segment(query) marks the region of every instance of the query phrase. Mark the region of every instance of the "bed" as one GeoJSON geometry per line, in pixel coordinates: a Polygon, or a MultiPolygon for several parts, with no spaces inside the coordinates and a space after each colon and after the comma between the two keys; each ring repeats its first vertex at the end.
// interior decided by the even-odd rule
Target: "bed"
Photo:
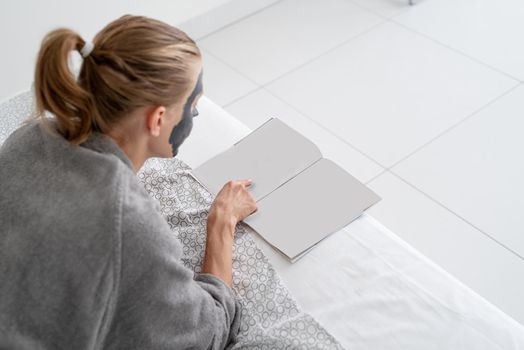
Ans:
{"type": "MultiPolygon", "coordinates": [[[[263,260],[269,264],[303,313],[295,313],[294,318],[310,315],[323,329],[339,343],[332,348],[362,349],[524,349],[524,327],[423,256],[368,214],[363,215],[341,230],[329,236],[295,264],[291,264],[247,226],[243,227],[243,242],[255,242],[256,248],[263,252],[263,260]]],[[[199,116],[195,119],[192,134],[180,148],[179,157],[185,167],[186,173],[214,155],[226,149],[249,133],[250,129],[204,96],[199,103],[199,116]]],[[[30,113],[33,109],[30,91],[26,92],[0,105],[0,144],[18,124],[18,119],[30,113]]],[[[315,344],[289,342],[285,347],[294,348],[316,348],[315,344]]],[[[169,171],[169,167],[155,168],[153,163],[143,179],[152,174],[169,171]]],[[[199,262],[188,259],[188,264],[199,262]]],[[[317,331],[316,336],[325,336],[317,331]]]]}

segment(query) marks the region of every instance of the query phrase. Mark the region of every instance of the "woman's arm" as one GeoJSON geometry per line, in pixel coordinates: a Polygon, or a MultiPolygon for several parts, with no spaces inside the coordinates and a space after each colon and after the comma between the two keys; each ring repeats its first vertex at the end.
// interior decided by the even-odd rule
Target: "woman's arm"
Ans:
{"type": "Polygon", "coordinates": [[[236,224],[252,213],[257,210],[256,202],[253,196],[248,192],[247,187],[252,184],[252,180],[241,180],[237,181],[228,181],[217,195],[210,209],[207,225],[207,232],[206,251],[204,261],[201,272],[213,274],[232,287],[232,249],[236,224]]]}
{"type": "Polygon", "coordinates": [[[209,273],[218,277],[231,287],[232,285],[232,250],[236,220],[225,213],[218,213],[215,211],[210,213],[207,223],[207,235],[205,256],[202,268],[202,273],[209,273]]]}
{"type": "MultiPolygon", "coordinates": [[[[107,265],[105,275],[112,283],[115,293],[108,304],[106,323],[103,334],[105,347],[123,349],[211,349],[216,350],[225,348],[227,344],[233,341],[239,331],[241,307],[232,290],[222,279],[208,273],[195,274],[181,262],[183,250],[178,239],[171,230],[167,222],[156,209],[151,199],[131,173],[125,178],[122,187],[123,198],[115,203],[122,203],[116,240],[114,266],[107,265]]],[[[95,285],[92,293],[98,297],[95,285]]]]}

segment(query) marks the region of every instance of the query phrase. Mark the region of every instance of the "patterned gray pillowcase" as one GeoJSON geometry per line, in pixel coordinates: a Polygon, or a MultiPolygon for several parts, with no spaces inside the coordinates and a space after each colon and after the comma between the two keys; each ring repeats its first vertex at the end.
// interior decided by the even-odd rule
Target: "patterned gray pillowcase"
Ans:
{"type": "Polygon", "coordinates": [[[32,90],[22,93],[0,104],[0,147],[10,134],[20,126],[23,121],[33,116],[34,116],[35,106],[33,92],[32,90]]]}

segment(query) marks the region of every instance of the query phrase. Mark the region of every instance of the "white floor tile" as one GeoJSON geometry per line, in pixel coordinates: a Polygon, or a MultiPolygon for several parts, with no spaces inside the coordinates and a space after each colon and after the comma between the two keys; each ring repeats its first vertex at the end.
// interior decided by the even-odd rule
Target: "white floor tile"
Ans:
{"type": "Polygon", "coordinates": [[[378,16],[346,0],[286,0],[278,3],[261,12],[205,38],[200,42],[203,47],[227,62],[258,83],[263,84],[281,75],[352,37],[370,28],[383,20],[378,16]]]}
{"type": "Polygon", "coordinates": [[[267,86],[268,89],[316,120],[384,166],[389,167],[479,108],[517,84],[515,80],[488,68],[395,24],[386,23],[360,36],[267,86]]]}
{"type": "Polygon", "coordinates": [[[247,94],[248,93],[257,89],[257,85],[252,82],[204,50],[202,50],[203,68],[203,81],[204,91],[207,96],[216,103],[223,106],[238,98],[247,94]]]}
{"type": "Polygon", "coordinates": [[[492,237],[524,257],[524,224],[523,220],[524,200],[524,140],[523,136],[524,126],[524,85],[519,87],[439,138],[396,166],[392,170],[410,183],[414,185],[492,237]]]}
{"type": "Polygon", "coordinates": [[[380,15],[385,17],[389,17],[397,15],[403,11],[408,10],[409,6],[409,0],[350,0],[355,3],[380,15]]]}
{"type": "Polygon", "coordinates": [[[298,114],[293,109],[267,92],[262,87],[260,89],[226,106],[225,109],[242,122],[253,130],[261,125],[273,116],[277,116],[283,120],[285,118],[281,115],[298,114]]]}
{"type": "Polygon", "coordinates": [[[345,169],[362,182],[366,182],[384,170],[381,167],[352,148],[315,123],[275,97],[262,89],[228,106],[226,110],[253,129],[257,127],[271,117],[277,117],[293,128],[307,137],[319,147],[324,157],[331,159],[345,169]]]}
{"type": "Polygon", "coordinates": [[[412,246],[456,277],[507,314],[524,324],[524,306],[521,299],[524,294],[524,279],[519,277],[524,275],[524,261],[508,251],[474,228],[390,173],[385,173],[369,183],[370,188],[377,192],[383,199],[366,212],[373,216],[412,246]]]}
{"type": "Polygon", "coordinates": [[[522,45],[522,34],[524,30],[524,2],[520,0],[460,0],[425,0],[394,19],[398,22],[423,33],[441,42],[524,81],[524,45],[522,45]]]}
{"type": "Polygon", "coordinates": [[[197,17],[192,18],[185,22],[179,24],[178,27],[188,34],[192,38],[195,40],[200,39],[207,35],[219,30],[233,22],[238,21],[259,11],[281,0],[252,0],[248,1],[242,0],[227,0],[222,6],[218,6],[197,17]]]}

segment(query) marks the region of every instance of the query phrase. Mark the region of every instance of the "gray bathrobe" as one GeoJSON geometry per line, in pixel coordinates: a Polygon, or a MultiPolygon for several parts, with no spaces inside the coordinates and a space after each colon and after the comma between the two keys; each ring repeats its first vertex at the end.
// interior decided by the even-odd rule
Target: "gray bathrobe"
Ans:
{"type": "Polygon", "coordinates": [[[34,122],[18,129],[5,141],[0,150],[0,349],[221,349],[232,343],[239,329],[239,303],[228,286],[215,276],[208,274],[195,274],[181,263],[181,245],[159,212],[159,206],[138,182],[130,161],[113,140],[105,135],[96,132],[81,146],[72,145],[59,135],[43,129],[41,122],[34,122]]]}

